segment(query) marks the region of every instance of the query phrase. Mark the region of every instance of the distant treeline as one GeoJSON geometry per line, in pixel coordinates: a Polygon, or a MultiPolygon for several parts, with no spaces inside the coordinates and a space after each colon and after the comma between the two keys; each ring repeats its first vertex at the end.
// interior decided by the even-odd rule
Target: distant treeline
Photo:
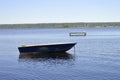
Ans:
{"type": "Polygon", "coordinates": [[[86,27],[120,27],[120,22],[80,22],[76,23],[44,23],[30,24],[2,24],[1,23],[0,28],[73,28],[86,27]]]}

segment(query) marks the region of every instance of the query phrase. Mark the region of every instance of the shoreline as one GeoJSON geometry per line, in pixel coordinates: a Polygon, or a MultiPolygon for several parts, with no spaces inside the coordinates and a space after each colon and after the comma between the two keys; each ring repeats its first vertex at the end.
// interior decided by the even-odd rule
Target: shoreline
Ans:
{"type": "Polygon", "coordinates": [[[106,27],[120,27],[120,22],[80,22],[76,23],[43,23],[29,24],[0,24],[0,29],[6,29],[11,28],[9,29],[15,28],[19,28],[17,29],[22,28],[99,28],[103,27],[101,28],[106,27]]]}

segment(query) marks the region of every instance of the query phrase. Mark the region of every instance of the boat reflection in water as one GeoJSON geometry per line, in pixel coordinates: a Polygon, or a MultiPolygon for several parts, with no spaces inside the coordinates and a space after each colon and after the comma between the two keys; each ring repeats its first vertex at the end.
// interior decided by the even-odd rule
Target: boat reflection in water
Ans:
{"type": "Polygon", "coordinates": [[[74,58],[74,56],[73,55],[66,52],[61,52],[59,53],[20,53],[19,57],[19,61],[41,61],[52,60],[56,59],[55,60],[57,59],[62,60],[69,60],[74,58]]]}

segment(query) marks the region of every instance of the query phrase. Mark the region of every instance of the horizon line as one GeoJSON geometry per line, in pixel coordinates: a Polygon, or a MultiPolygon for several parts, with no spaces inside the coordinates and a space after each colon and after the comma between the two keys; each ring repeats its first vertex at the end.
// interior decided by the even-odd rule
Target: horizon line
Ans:
{"type": "Polygon", "coordinates": [[[0,24],[1,25],[11,25],[24,24],[58,24],[67,23],[65,24],[70,23],[120,23],[120,20],[119,22],[117,21],[102,21],[104,22],[100,21],[93,21],[95,22],[91,21],[92,22],[87,21],[85,22],[38,22],[40,23],[36,22],[33,22],[29,23],[31,22],[21,23],[6,23],[0,24]]]}

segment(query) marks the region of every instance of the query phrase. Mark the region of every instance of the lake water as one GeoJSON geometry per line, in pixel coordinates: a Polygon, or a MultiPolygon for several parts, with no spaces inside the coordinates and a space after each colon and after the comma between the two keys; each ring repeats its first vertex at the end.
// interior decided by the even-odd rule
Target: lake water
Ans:
{"type": "Polygon", "coordinates": [[[120,28],[66,28],[64,29],[0,29],[0,80],[120,80],[120,28]],[[49,43],[51,42],[77,42],[77,44],[75,47],[75,52],[73,48],[67,52],[64,56],[51,57],[51,55],[48,59],[47,57],[42,58],[37,56],[38,57],[21,57],[21,56],[17,48],[23,44],[28,44],[45,43],[49,43]],[[79,32],[82,31],[87,32],[87,36],[76,36],[70,37],[69,34],[71,32],[79,32]]]}

